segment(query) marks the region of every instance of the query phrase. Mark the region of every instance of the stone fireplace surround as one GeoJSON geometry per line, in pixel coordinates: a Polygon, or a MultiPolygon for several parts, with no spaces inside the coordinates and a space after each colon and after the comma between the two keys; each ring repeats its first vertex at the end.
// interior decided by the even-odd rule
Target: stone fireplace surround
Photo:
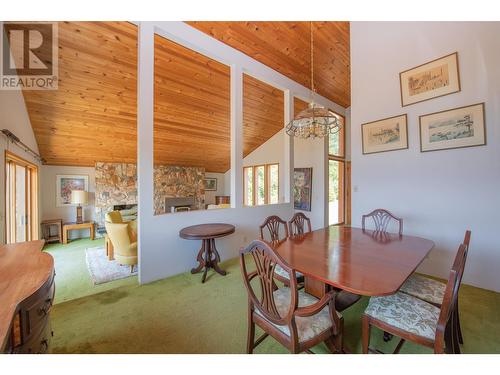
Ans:
{"type": "MultiPolygon", "coordinates": [[[[137,205],[137,173],[136,164],[128,163],[113,163],[97,162],[95,168],[95,219],[99,228],[104,226],[105,214],[113,209],[117,205],[137,205]]],[[[177,198],[194,197],[194,209],[203,209],[205,202],[204,180],[205,174],[204,168],[156,165],[154,169],[154,189],[153,206],[155,215],[165,213],[165,198],[177,198]]]]}

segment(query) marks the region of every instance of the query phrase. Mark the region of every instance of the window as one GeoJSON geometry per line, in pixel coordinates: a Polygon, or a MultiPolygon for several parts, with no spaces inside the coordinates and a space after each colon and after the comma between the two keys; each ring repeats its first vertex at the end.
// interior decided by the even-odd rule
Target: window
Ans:
{"type": "Polygon", "coordinates": [[[329,189],[328,199],[329,203],[329,225],[340,224],[344,223],[345,219],[345,205],[344,201],[345,193],[345,126],[345,121],[343,116],[338,115],[341,126],[341,129],[338,133],[329,135],[328,156],[328,167],[329,189]]]}
{"type": "Polygon", "coordinates": [[[279,203],[279,164],[268,164],[264,165],[248,166],[243,168],[244,186],[244,205],[248,206],[270,204],[274,204],[279,203]]]}
{"type": "Polygon", "coordinates": [[[5,209],[6,223],[6,244],[35,240],[38,239],[38,204],[37,200],[38,194],[38,171],[37,166],[7,151],[5,157],[5,168],[6,184],[5,199],[6,205],[5,209]]]}

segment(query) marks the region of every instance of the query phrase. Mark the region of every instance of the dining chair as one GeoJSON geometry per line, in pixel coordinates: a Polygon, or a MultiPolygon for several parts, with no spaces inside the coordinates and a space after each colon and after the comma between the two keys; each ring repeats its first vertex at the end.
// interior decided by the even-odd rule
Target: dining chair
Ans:
{"type": "Polygon", "coordinates": [[[263,223],[259,226],[260,232],[260,236],[262,240],[265,240],[264,232],[264,228],[266,228],[269,234],[270,241],[280,241],[280,229],[282,225],[284,229],[283,234],[284,234],[284,238],[288,238],[289,235],[287,223],[282,219],[279,216],[273,215],[266,218],[263,223]]]}
{"type": "Polygon", "coordinates": [[[362,229],[365,230],[365,222],[367,218],[372,218],[375,226],[376,231],[386,232],[389,225],[392,219],[398,222],[399,228],[399,235],[403,235],[403,219],[397,217],[387,210],[378,208],[374,210],[368,214],[362,215],[362,229]]]}
{"type": "MultiPolygon", "coordinates": [[[[283,227],[284,238],[289,238],[289,233],[288,226],[286,222],[278,216],[273,215],[266,218],[264,222],[259,227],[261,240],[266,240],[264,233],[264,229],[267,229],[269,236],[271,242],[276,242],[281,240],[280,235],[280,228],[283,227]]],[[[276,279],[282,282],[285,286],[289,286],[289,274],[278,265],[275,270],[276,274],[276,279]]],[[[299,282],[303,282],[304,276],[300,272],[295,272],[299,282]]]]}
{"type": "MultiPolygon", "coordinates": [[[[446,284],[440,281],[429,278],[422,275],[412,274],[407,280],[400,289],[400,291],[423,300],[436,306],[437,307],[441,307],[443,301],[446,288],[446,284]]],[[[460,324],[459,314],[458,299],[454,313],[456,318],[455,320],[456,326],[455,328],[459,343],[463,345],[463,337],[460,324]]],[[[466,230],[463,243],[465,246],[464,265],[463,263],[464,268],[468,253],[471,235],[471,230],[466,230]]]]}
{"type": "Polygon", "coordinates": [[[250,245],[240,251],[240,265],[245,286],[248,293],[248,326],[247,353],[250,354],[266,337],[271,336],[293,353],[307,352],[312,353],[309,349],[323,341],[332,352],[338,352],[342,351],[343,316],[335,310],[336,292],[332,291],[327,293],[319,299],[297,288],[296,273],[266,242],[259,240],[254,240],[250,245]],[[289,287],[275,288],[274,278],[276,275],[275,270],[278,265],[289,274],[289,287]],[[252,258],[256,271],[248,272],[246,261],[252,258]],[[255,341],[255,324],[265,332],[255,341]],[[257,294],[254,289],[257,285],[251,282],[255,277],[258,281],[257,294]],[[251,254],[251,258],[246,255],[251,254]]]}
{"type": "Polygon", "coordinates": [[[292,219],[288,222],[289,228],[289,233],[291,236],[298,235],[311,232],[311,222],[309,218],[304,214],[302,212],[298,212],[293,215],[292,219]],[[307,232],[305,226],[307,223],[307,232]]]}
{"type": "Polygon", "coordinates": [[[456,335],[454,335],[455,317],[454,311],[456,306],[464,268],[466,251],[466,246],[461,243],[446,285],[444,297],[440,308],[422,300],[405,293],[399,292],[391,295],[371,298],[362,318],[362,345],[363,353],[367,354],[369,350],[370,328],[374,326],[401,338],[393,354],[398,353],[405,341],[411,341],[434,349],[434,353],[457,353],[456,335]]]}

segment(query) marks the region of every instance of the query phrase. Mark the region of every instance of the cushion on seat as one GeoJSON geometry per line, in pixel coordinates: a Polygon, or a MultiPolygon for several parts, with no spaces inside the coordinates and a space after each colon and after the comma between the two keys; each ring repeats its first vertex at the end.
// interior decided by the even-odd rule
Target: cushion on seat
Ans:
{"type": "Polygon", "coordinates": [[[429,339],[434,340],[440,309],[433,305],[404,293],[398,292],[392,295],[379,297],[371,297],[367,308],[364,313],[378,320],[400,329],[429,339]]]}
{"type": "MultiPolygon", "coordinates": [[[[289,274],[278,264],[276,264],[275,270],[275,274],[276,274],[288,280],[289,278],[289,274]]],[[[297,278],[302,277],[303,277],[303,274],[299,272],[296,272],[296,274],[297,278]]]]}
{"type": "MultiPolygon", "coordinates": [[[[303,342],[313,338],[319,334],[332,327],[332,322],[329,313],[329,308],[327,304],[319,313],[309,317],[296,317],[295,319],[297,327],[298,338],[299,342],[303,342]]],[[[278,312],[282,317],[288,314],[291,296],[291,290],[287,286],[274,291],[274,298],[278,312]]],[[[298,306],[303,307],[311,305],[319,301],[318,299],[300,290],[298,293],[298,306]]],[[[290,337],[290,331],[288,326],[284,325],[279,325],[269,322],[272,324],[278,329],[286,335],[290,337]]],[[[267,320],[256,307],[254,312],[267,320]]]]}
{"type": "Polygon", "coordinates": [[[400,289],[400,291],[418,298],[433,304],[441,305],[442,301],[443,301],[446,287],[446,284],[441,282],[421,275],[413,274],[406,281],[400,289]]]}

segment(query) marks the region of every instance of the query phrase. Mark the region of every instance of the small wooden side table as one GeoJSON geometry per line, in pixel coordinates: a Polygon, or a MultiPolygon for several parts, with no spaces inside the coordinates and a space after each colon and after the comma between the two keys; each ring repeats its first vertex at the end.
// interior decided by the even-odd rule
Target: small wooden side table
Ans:
{"type": "Polygon", "coordinates": [[[204,283],[209,268],[213,268],[218,273],[223,276],[227,273],[219,267],[220,257],[217,251],[215,243],[215,238],[223,237],[235,232],[235,228],[232,224],[215,223],[213,224],[204,224],[196,225],[184,228],[179,232],[180,237],[189,240],[202,240],[202,245],[197,255],[198,267],[192,269],[190,273],[199,273],[204,267],[204,272],[202,278],[202,283],[204,283]]]}
{"type": "Polygon", "coordinates": [[[43,220],[41,223],[42,236],[46,243],[56,242],[63,243],[62,233],[63,231],[62,227],[63,227],[62,219],[53,219],[51,220],[43,220]],[[51,228],[53,227],[57,228],[57,233],[52,235],[51,228]]]}
{"type": "Polygon", "coordinates": [[[68,232],[72,230],[89,229],[90,233],[90,239],[94,241],[94,222],[92,221],[89,221],[80,223],[72,222],[64,223],[63,228],[63,244],[67,244],[68,242],[68,232]]]}

